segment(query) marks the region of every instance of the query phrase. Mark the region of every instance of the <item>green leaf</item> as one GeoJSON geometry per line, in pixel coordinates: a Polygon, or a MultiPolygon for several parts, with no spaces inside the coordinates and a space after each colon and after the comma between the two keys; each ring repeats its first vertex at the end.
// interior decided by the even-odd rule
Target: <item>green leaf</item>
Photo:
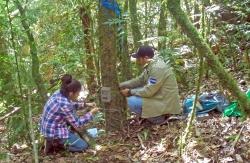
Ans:
{"type": "Polygon", "coordinates": [[[0,160],[5,160],[6,161],[8,154],[3,152],[0,152],[0,160]]]}

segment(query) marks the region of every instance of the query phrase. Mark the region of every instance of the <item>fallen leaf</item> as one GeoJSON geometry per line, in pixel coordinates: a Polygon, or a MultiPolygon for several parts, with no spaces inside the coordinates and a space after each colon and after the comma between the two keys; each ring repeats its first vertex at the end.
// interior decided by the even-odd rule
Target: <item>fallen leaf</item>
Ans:
{"type": "Polygon", "coordinates": [[[235,157],[236,157],[236,161],[239,163],[243,163],[243,161],[242,157],[238,154],[236,154],[235,157]]]}
{"type": "Polygon", "coordinates": [[[114,158],[119,160],[122,161],[129,161],[128,157],[127,157],[120,155],[114,155],[114,158]]]}

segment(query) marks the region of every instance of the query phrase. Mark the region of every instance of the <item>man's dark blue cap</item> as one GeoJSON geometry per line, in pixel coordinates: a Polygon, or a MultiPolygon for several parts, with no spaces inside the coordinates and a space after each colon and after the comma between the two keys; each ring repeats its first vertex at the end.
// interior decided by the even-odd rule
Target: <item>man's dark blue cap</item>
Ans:
{"type": "Polygon", "coordinates": [[[149,58],[153,58],[154,56],[154,51],[152,47],[150,46],[141,46],[137,51],[136,53],[132,54],[132,57],[135,58],[143,57],[148,56],[149,58]]]}

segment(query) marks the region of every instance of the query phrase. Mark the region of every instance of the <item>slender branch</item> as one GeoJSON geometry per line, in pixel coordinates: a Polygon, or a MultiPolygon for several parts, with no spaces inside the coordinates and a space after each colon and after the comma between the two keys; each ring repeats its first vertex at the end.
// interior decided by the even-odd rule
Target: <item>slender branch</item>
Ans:
{"type": "Polygon", "coordinates": [[[243,130],[245,126],[244,124],[241,129],[237,135],[235,139],[232,144],[233,149],[234,148],[238,141],[243,130]]]}
{"type": "Polygon", "coordinates": [[[2,121],[12,115],[20,110],[20,107],[15,107],[14,110],[13,110],[2,117],[0,117],[0,121],[2,121]]]}
{"type": "Polygon", "coordinates": [[[180,150],[181,154],[180,152],[181,156],[186,145],[186,141],[189,135],[190,131],[190,129],[196,116],[196,107],[197,103],[200,90],[201,83],[203,74],[203,66],[204,68],[203,63],[204,61],[203,56],[202,58],[200,54],[199,57],[200,55],[199,70],[199,76],[196,82],[196,89],[195,98],[192,109],[191,114],[189,118],[188,123],[186,127],[185,131],[183,135],[180,139],[181,139],[180,148],[179,146],[180,150]]]}
{"type": "Polygon", "coordinates": [[[137,136],[141,145],[142,149],[146,149],[146,148],[142,140],[140,135],[138,133],[137,136]]]}
{"type": "Polygon", "coordinates": [[[30,134],[32,142],[33,147],[33,151],[35,163],[36,163],[40,162],[38,160],[38,155],[37,144],[35,140],[35,138],[33,126],[32,116],[31,101],[31,97],[30,93],[31,94],[30,90],[28,90],[28,105],[29,113],[29,117],[30,127],[29,125],[30,130],[30,134]]]}

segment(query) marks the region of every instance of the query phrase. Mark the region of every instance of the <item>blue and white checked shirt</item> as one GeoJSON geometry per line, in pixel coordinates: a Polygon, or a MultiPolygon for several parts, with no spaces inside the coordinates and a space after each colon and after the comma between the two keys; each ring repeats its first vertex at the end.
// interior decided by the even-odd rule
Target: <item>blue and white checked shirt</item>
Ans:
{"type": "Polygon", "coordinates": [[[88,113],[83,116],[80,117],[76,116],[75,111],[77,108],[79,106],[72,102],[66,97],[61,94],[60,91],[56,91],[49,99],[45,105],[44,108],[40,123],[40,131],[43,136],[47,138],[68,138],[69,132],[68,128],[67,123],[69,123],[75,128],[77,128],[88,122],[93,119],[92,113],[88,113]]]}

